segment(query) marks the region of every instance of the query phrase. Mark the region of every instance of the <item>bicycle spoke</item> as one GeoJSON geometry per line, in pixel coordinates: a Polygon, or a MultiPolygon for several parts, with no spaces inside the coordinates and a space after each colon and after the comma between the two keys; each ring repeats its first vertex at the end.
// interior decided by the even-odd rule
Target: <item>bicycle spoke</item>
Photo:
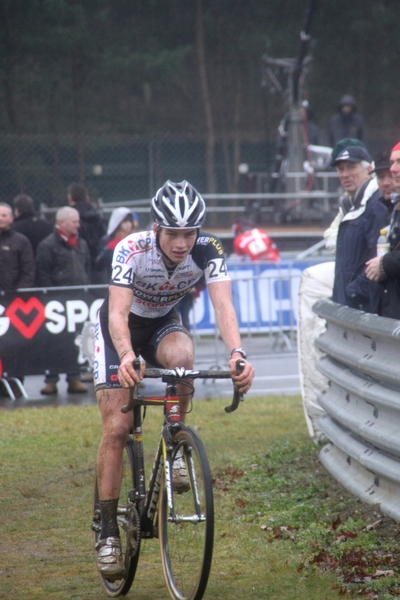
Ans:
{"type": "Polygon", "coordinates": [[[208,463],[203,446],[198,437],[190,430],[185,428],[175,436],[178,454],[181,452],[185,460],[190,487],[188,491],[181,493],[173,492],[173,512],[168,506],[164,479],[162,488],[163,494],[160,500],[160,542],[164,573],[168,589],[171,597],[177,600],[201,600],[206,587],[211,565],[213,541],[213,507],[212,486],[208,463]]]}

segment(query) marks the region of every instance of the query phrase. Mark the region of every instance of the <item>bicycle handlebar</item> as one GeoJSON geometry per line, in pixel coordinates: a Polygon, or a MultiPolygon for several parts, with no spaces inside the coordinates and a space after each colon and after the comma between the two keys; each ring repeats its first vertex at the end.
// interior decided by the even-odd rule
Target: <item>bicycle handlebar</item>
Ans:
{"type": "MultiPolygon", "coordinates": [[[[230,413],[234,411],[238,408],[239,404],[244,398],[244,394],[242,393],[234,386],[234,394],[233,399],[231,405],[225,407],[225,412],[230,413]]],[[[237,375],[241,374],[244,368],[245,364],[241,358],[236,361],[236,373],[237,375]]]]}
{"type": "MultiPolygon", "coordinates": [[[[194,379],[232,379],[231,372],[227,370],[223,371],[205,370],[189,370],[179,367],[174,369],[154,368],[146,368],[144,374],[144,378],[160,379],[166,383],[179,383],[179,380],[194,379]]],[[[233,399],[231,405],[224,408],[227,413],[235,411],[238,407],[239,403],[243,400],[243,393],[239,392],[235,385],[233,399]]],[[[236,361],[236,372],[238,375],[243,371],[245,364],[241,358],[236,361]]],[[[138,374],[140,370],[141,359],[136,357],[133,362],[133,367],[138,374]]],[[[126,413],[133,408],[131,401],[120,410],[126,413]]]]}

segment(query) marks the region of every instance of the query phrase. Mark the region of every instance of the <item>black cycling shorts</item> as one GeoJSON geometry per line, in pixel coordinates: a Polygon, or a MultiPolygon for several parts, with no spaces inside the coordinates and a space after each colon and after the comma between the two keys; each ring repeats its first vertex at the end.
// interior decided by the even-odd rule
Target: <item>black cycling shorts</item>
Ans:
{"type": "MultiPolygon", "coordinates": [[[[130,312],[129,317],[129,329],[131,333],[132,346],[136,356],[141,355],[149,365],[162,368],[164,365],[159,364],[156,358],[157,349],[160,342],[167,334],[178,331],[190,335],[183,326],[177,311],[173,308],[167,315],[153,319],[138,316],[130,312]]],[[[111,339],[108,328],[108,303],[107,298],[99,312],[95,330],[94,347],[94,378],[95,390],[122,387],[118,378],[119,358],[111,339]]]]}

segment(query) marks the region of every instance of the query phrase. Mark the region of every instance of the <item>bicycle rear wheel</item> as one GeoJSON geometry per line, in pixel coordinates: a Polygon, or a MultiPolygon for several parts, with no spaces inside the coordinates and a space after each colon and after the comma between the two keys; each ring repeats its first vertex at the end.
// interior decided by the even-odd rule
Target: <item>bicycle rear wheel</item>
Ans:
{"type": "Polygon", "coordinates": [[[173,459],[181,453],[185,461],[190,487],[189,491],[182,493],[173,493],[173,511],[168,504],[168,486],[164,469],[162,479],[159,506],[159,527],[160,545],[164,576],[170,596],[175,600],[200,600],[205,592],[211,567],[214,535],[214,515],[212,481],[209,465],[204,446],[195,432],[185,426],[174,435],[175,447],[173,453],[173,459]]]}
{"type": "MultiPolygon", "coordinates": [[[[130,589],[134,579],[138,563],[140,548],[140,522],[136,507],[129,497],[130,493],[134,486],[133,476],[134,468],[133,445],[132,439],[128,437],[124,451],[123,458],[123,475],[120,496],[120,500],[118,506],[118,523],[120,532],[121,540],[122,553],[125,565],[126,573],[125,577],[117,580],[109,580],[100,573],[99,574],[101,582],[106,592],[109,596],[114,597],[127,594],[130,589]]],[[[96,476],[94,496],[94,514],[92,527],[94,531],[95,546],[100,537],[101,525],[101,517],[99,503],[98,483],[96,476]]]]}

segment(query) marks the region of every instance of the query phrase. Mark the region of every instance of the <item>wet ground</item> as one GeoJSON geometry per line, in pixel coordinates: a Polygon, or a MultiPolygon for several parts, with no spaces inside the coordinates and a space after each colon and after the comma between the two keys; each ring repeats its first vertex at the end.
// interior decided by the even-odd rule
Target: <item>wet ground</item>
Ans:
{"type": "MultiPolygon", "coordinates": [[[[249,339],[243,338],[243,345],[248,353],[248,358],[256,370],[256,376],[248,396],[257,396],[270,394],[279,395],[288,395],[300,393],[296,347],[286,338],[271,340],[265,337],[258,337],[249,339]]],[[[24,385],[28,398],[19,398],[13,399],[0,397],[0,409],[10,409],[36,407],[53,405],[58,406],[73,404],[77,405],[94,404],[96,400],[92,381],[83,381],[88,388],[88,392],[84,394],[68,394],[65,375],[61,375],[58,384],[58,394],[51,396],[42,396],[40,391],[44,384],[44,375],[25,376],[24,385]]],[[[195,369],[227,369],[227,353],[224,346],[220,340],[208,339],[197,339],[196,344],[196,350],[195,369]]],[[[228,380],[209,380],[203,382],[199,380],[196,384],[195,398],[225,397],[229,399],[232,395],[232,383],[228,380]]],[[[150,380],[146,380],[146,390],[154,394],[163,389],[163,384],[150,380]]]]}

